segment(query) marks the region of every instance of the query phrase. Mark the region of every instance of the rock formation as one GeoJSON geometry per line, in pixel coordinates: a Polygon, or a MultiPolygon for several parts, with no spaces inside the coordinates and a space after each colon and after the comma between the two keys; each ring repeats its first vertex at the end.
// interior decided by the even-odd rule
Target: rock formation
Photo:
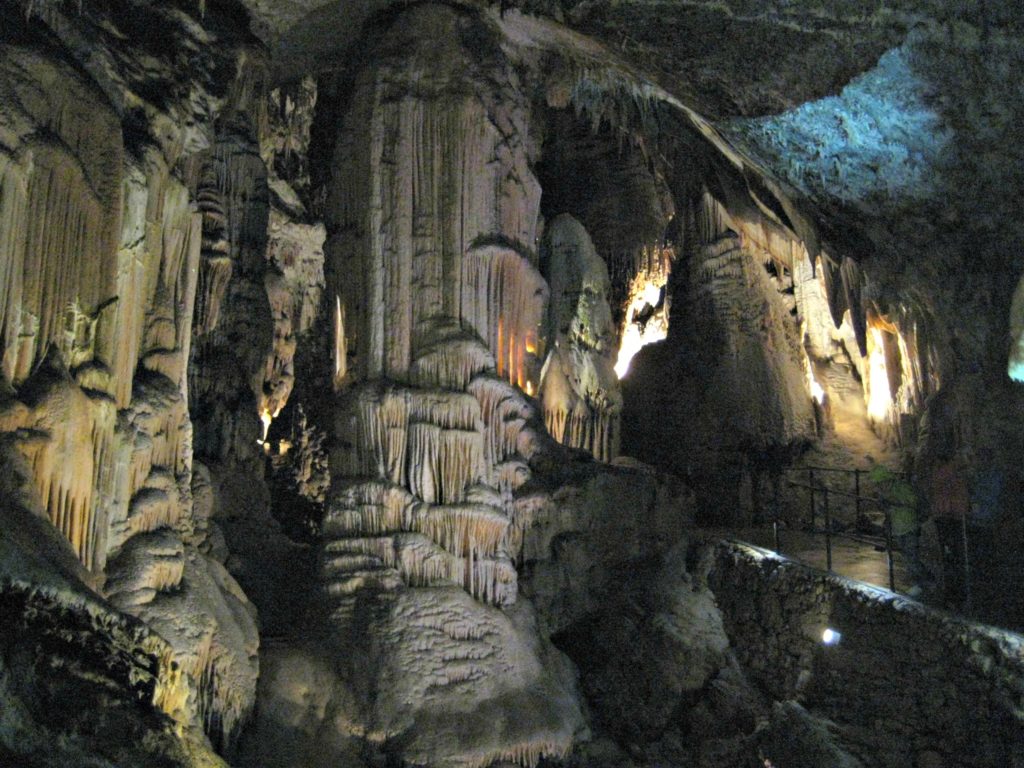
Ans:
{"type": "Polygon", "coordinates": [[[824,455],[855,424],[847,455],[897,451],[924,490],[952,451],[967,486],[976,614],[1020,626],[1024,612],[1013,588],[1024,531],[1020,519],[1022,434],[1019,156],[1021,13],[1008,5],[891,2],[879,9],[785,3],[509,0],[500,4],[234,0],[198,2],[14,0],[0,8],[0,668],[0,765],[109,766],[536,765],[857,766],[1004,766],[1022,762],[1019,640],[736,544],[702,542],[694,523],[751,522],[786,465],[824,455]],[[849,637],[837,654],[820,644],[824,625],[849,637]]]}
{"type": "Polygon", "coordinates": [[[534,764],[542,757],[566,754],[581,723],[570,680],[542,660],[540,641],[530,632],[529,607],[515,607],[522,520],[517,519],[513,493],[530,476],[526,465],[540,446],[536,412],[519,389],[536,378],[536,359],[548,290],[527,250],[536,235],[540,191],[529,167],[529,111],[514,72],[497,47],[487,47],[488,28],[439,5],[412,9],[378,45],[374,63],[357,76],[334,154],[328,214],[328,290],[336,309],[335,378],[339,391],[331,467],[333,487],[324,522],[323,575],[334,630],[352,650],[340,662],[356,703],[349,731],[411,763],[485,766],[498,759],[534,764]],[[505,726],[495,731],[492,714],[500,711],[505,726]],[[473,47],[464,42],[469,35],[485,35],[473,47]]]}
{"type": "Polygon", "coordinates": [[[552,280],[550,320],[551,349],[542,372],[539,396],[543,403],[545,425],[549,433],[561,443],[586,450],[600,461],[611,461],[618,453],[621,396],[614,370],[615,332],[608,303],[610,288],[606,265],[597,254],[586,230],[572,216],[564,215],[551,222],[545,233],[548,267],[552,280]]]}

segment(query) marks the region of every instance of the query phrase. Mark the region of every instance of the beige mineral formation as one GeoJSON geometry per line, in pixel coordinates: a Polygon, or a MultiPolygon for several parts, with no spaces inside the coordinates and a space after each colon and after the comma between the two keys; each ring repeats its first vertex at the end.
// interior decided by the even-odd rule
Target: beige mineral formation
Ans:
{"type": "Polygon", "coordinates": [[[587,232],[577,220],[566,214],[555,218],[545,230],[545,244],[550,260],[549,270],[552,277],[550,319],[551,346],[541,377],[539,397],[543,403],[545,425],[550,435],[565,445],[586,450],[600,461],[611,461],[618,453],[619,429],[622,401],[614,366],[616,334],[608,301],[610,286],[606,265],[597,253],[587,232]]]}
{"type": "Polygon", "coordinates": [[[526,464],[538,447],[538,415],[522,390],[534,386],[548,291],[531,254],[539,213],[539,188],[530,168],[529,110],[514,71],[499,50],[469,49],[463,41],[471,29],[490,35],[481,21],[429,4],[407,11],[378,57],[358,76],[334,158],[334,184],[328,209],[328,286],[335,303],[337,407],[331,469],[333,485],[324,526],[323,581],[335,634],[351,643],[337,667],[352,687],[359,733],[407,762],[481,767],[502,759],[528,764],[566,753],[582,723],[569,678],[560,672],[559,655],[538,638],[527,606],[516,607],[518,530],[511,493],[530,476],[526,464]]]}

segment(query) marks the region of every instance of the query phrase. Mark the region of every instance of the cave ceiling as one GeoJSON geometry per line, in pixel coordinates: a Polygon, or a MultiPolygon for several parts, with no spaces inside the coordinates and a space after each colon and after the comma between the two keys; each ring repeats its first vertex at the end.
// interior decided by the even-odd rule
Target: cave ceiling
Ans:
{"type": "MultiPolygon", "coordinates": [[[[525,12],[554,19],[607,45],[626,61],[641,66],[655,81],[709,118],[764,115],[792,108],[801,103],[837,93],[850,79],[872,67],[882,53],[899,43],[909,29],[926,17],[980,23],[980,12],[967,4],[916,1],[876,3],[818,0],[755,2],[748,0],[706,1],[666,0],[512,0],[502,7],[518,6],[525,12]],[[943,5],[957,5],[957,10],[944,10],[943,5]]],[[[339,1],[335,0],[243,0],[253,15],[253,30],[272,48],[282,72],[290,74],[324,61],[324,53],[343,50],[354,42],[362,25],[375,14],[398,4],[388,0],[339,1]]]]}
{"type": "MultiPolygon", "coordinates": [[[[970,305],[992,291],[1002,302],[1021,271],[1012,244],[1018,237],[1014,202],[1024,189],[1022,147],[1014,132],[1024,102],[1015,73],[1024,69],[1024,9],[1017,4],[899,0],[867,3],[844,0],[714,0],[509,0],[490,9],[512,40],[593,66],[638,85],[644,97],[667,103],[714,146],[738,176],[772,191],[813,253],[821,246],[832,257],[879,261],[871,297],[882,305],[900,302],[934,314],[966,303],[969,321],[954,330],[966,350],[983,350],[978,342],[989,330],[974,327],[970,305]],[[975,271],[991,275],[992,285],[979,287],[955,267],[965,249],[976,251],[975,271]],[[908,274],[919,285],[931,284],[927,298],[896,288],[908,274]]],[[[352,2],[243,0],[253,14],[253,30],[268,44],[279,79],[362,61],[358,41],[368,22],[398,5],[387,0],[352,2]]],[[[991,345],[986,354],[1003,354],[991,345]]]]}

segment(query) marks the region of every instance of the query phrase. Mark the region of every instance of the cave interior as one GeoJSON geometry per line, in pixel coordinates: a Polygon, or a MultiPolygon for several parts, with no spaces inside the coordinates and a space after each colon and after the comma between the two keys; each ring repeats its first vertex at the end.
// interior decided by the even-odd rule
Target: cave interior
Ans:
{"type": "Polygon", "coordinates": [[[0,766],[21,766],[583,768],[986,768],[1024,765],[1024,256],[1024,9],[979,1],[702,0],[6,0],[0,8],[0,766]]]}

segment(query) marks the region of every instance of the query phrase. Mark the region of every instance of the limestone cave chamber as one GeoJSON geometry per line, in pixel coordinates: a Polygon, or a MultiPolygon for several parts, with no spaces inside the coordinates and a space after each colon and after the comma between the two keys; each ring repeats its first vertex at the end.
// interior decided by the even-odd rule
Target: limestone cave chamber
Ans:
{"type": "Polygon", "coordinates": [[[793,0],[4,0],[0,5],[0,768],[667,768],[1001,768],[1024,765],[1024,137],[1024,7],[989,2],[793,0]]]}

